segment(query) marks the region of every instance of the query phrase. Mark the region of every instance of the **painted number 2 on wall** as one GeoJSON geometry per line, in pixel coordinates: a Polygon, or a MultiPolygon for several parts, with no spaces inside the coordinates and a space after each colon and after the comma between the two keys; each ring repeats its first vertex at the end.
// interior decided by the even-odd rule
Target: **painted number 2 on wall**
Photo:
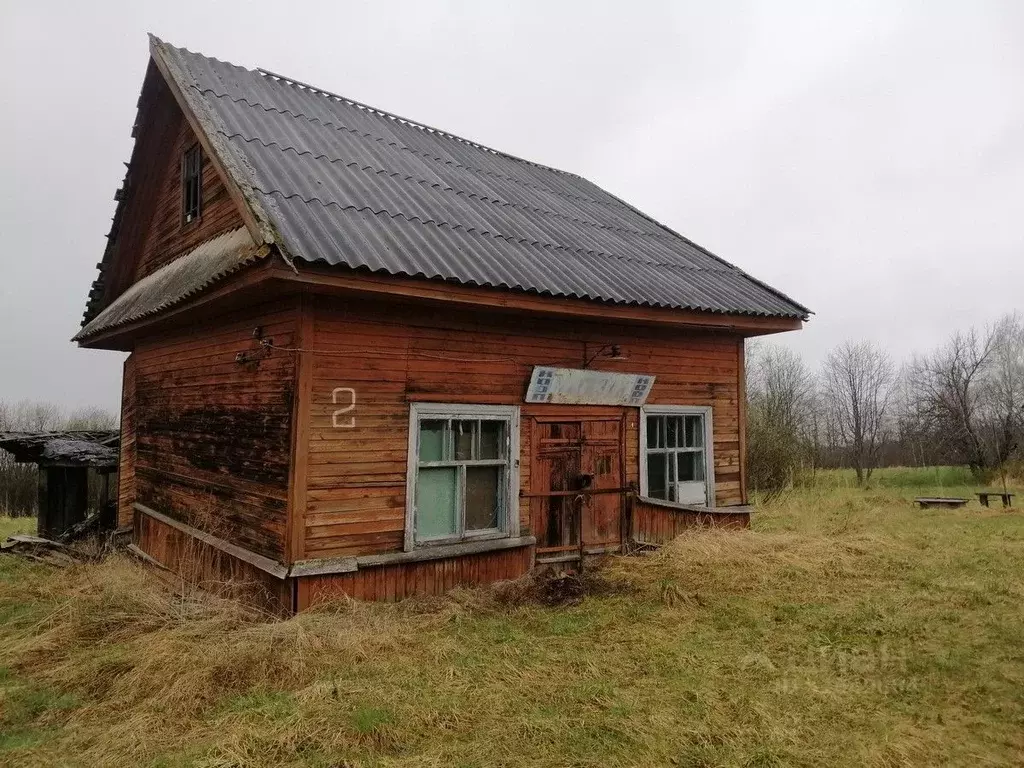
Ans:
{"type": "Polygon", "coordinates": [[[345,416],[354,411],[356,407],[356,390],[346,387],[337,387],[332,392],[332,404],[337,405],[343,403],[347,403],[342,407],[334,410],[332,416],[332,423],[334,428],[355,428],[355,416],[345,416]]]}

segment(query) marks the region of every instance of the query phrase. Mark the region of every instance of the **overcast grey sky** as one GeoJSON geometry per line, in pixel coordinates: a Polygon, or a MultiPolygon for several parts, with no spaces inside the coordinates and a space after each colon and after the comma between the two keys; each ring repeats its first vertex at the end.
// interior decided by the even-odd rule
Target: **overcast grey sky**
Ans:
{"type": "Polygon", "coordinates": [[[814,362],[845,338],[877,340],[899,358],[936,344],[951,331],[1024,307],[1024,2],[560,2],[191,2],[64,2],[5,0],[0,15],[4,166],[0,214],[5,240],[0,267],[0,400],[39,399],[116,409],[120,395],[121,353],[77,349],[67,341],[77,330],[131,148],[130,131],[147,58],[147,30],[171,43],[252,68],[258,65],[542,163],[580,173],[816,311],[804,331],[780,338],[814,362]]]}

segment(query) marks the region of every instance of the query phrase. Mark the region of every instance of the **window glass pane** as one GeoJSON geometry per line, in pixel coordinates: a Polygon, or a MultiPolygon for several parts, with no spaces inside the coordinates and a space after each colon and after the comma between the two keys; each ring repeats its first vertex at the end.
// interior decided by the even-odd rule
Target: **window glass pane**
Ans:
{"type": "Polygon", "coordinates": [[[703,447],[704,439],[704,425],[702,416],[685,416],[685,429],[686,447],[703,447]]]}
{"type": "Polygon", "coordinates": [[[681,432],[682,420],[680,417],[667,417],[667,447],[678,447],[683,445],[681,432]]]}
{"type": "Polygon", "coordinates": [[[502,467],[467,467],[466,471],[465,530],[480,530],[498,528],[501,505],[500,494],[502,467]]]}
{"type": "Polygon", "coordinates": [[[421,462],[444,460],[444,430],[445,422],[441,420],[422,420],[420,424],[420,433],[419,456],[421,462]]]}
{"type": "Polygon", "coordinates": [[[457,467],[444,467],[442,468],[421,468],[418,472],[416,491],[416,535],[418,539],[424,539],[450,536],[456,534],[457,495],[457,467]]]}
{"type": "Polygon", "coordinates": [[[647,446],[651,448],[656,448],[658,446],[661,418],[650,415],[647,419],[647,446]]]}
{"type": "Polygon", "coordinates": [[[678,458],[678,480],[682,482],[703,481],[705,478],[704,463],[704,455],[703,451],[697,451],[695,452],[684,452],[677,454],[678,458]]]}
{"type": "Polygon", "coordinates": [[[479,459],[496,459],[503,458],[506,443],[504,422],[496,421],[481,421],[480,426],[480,446],[479,459]]]}
{"type": "Polygon", "coordinates": [[[473,458],[473,446],[474,434],[478,426],[478,422],[465,420],[452,421],[452,429],[454,434],[455,444],[455,460],[469,460],[473,458]]]}
{"type": "Polygon", "coordinates": [[[668,499],[667,489],[666,466],[666,454],[652,453],[647,455],[648,493],[651,498],[668,499]]]}

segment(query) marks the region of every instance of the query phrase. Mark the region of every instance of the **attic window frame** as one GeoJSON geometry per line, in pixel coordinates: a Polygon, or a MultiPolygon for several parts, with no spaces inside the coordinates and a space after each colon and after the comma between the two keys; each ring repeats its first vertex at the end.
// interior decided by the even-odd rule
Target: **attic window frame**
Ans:
{"type": "Polygon", "coordinates": [[[202,186],[203,153],[201,145],[197,142],[183,152],[181,163],[182,195],[182,226],[188,226],[201,220],[202,212],[202,186]],[[189,162],[195,157],[195,167],[189,162]],[[191,191],[190,186],[194,187],[191,191]]]}

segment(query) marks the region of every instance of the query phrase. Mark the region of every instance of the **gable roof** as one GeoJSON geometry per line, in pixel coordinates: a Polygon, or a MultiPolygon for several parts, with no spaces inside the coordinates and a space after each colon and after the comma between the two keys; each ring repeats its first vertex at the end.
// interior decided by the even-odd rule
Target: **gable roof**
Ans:
{"type": "Polygon", "coordinates": [[[807,309],[581,177],[531,162],[263,70],[252,71],[151,39],[151,52],[201,125],[220,162],[245,199],[265,241],[276,243],[285,258],[389,274],[624,304],[770,317],[807,318],[807,309]]]}

